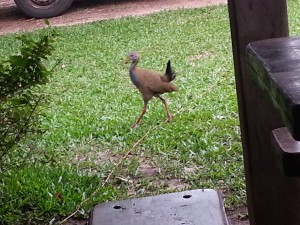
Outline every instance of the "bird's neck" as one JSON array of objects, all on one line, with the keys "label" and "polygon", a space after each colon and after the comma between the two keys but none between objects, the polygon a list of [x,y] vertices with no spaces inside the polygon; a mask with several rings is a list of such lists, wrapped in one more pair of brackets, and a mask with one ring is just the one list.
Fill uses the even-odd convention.
[{"label": "bird's neck", "polygon": [[129,71],[131,80],[135,86],[136,84],[137,86],[138,82],[137,77],[134,70],[135,70],[136,66],[138,62],[138,60],[133,60],[130,66],[130,67]]}]

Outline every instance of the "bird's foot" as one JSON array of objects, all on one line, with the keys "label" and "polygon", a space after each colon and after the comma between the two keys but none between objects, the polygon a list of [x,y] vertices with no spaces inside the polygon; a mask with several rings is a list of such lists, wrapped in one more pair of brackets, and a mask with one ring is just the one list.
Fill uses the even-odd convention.
[{"label": "bird's foot", "polygon": [[134,129],[138,127],[138,124],[136,122],[134,125],[133,124],[131,128]]},{"label": "bird's foot", "polygon": [[172,117],[173,116],[169,115],[168,116],[166,120],[166,122],[170,123],[169,122],[171,121]]}]

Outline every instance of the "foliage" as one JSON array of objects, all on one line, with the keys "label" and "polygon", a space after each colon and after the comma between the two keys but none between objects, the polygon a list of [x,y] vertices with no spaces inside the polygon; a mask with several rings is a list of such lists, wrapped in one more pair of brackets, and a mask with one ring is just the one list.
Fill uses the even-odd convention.
[{"label": "foliage", "polygon": [[33,40],[24,35],[16,38],[21,42],[22,45],[19,53],[11,56],[6,60],[0,62],[0,146],[0,170],[4,168],[5,163],[4,158],[15,145],[29,132],[33,131],[36,126],[37,114],[37,109],[42,97],[34,93],[33,87],[46,83],[51,73],[51,71],[47,69],[43,62],[51,55],[54,49],[53,45],[56,34],[53,31],[52,33],[43,35],[39,40]]}]

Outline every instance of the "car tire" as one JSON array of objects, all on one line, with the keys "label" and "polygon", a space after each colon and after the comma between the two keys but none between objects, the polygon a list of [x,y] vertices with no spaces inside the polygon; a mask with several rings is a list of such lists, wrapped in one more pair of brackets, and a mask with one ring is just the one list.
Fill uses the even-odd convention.
[{"label": "car tire", "polygon": [[35,18],[48,18],[58,16],[62,14],[69,9],[69,8],[73,2],[73,0],[14,0],[16,4],[21,11],[28,16]]}]

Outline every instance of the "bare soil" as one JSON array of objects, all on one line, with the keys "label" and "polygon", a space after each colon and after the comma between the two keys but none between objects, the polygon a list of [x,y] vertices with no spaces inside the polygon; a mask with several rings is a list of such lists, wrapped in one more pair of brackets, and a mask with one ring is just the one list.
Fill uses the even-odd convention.
[{"label": "bare soil", "polygon": [[[129,16],[139,16],[156,12],[181,8],[194,8],[219,4],[226,4],[228,0],[77,0],[68,11],[64,15],[53,18],[50,19],[50,23],[54,26],[61,26],[85,23],[101,20],[105,20],[113,18],[119,18]],[[0,34],[12,33],[31,30],[44,27],[44,21],[40,19],[33,19],[24,17],[24,16],[15,5],[13,0],[0,0]]]},{"label": "bare soil", "polygon": [[[222,4],[226,4],[228,0],[101,0],[77,0],[68,11],[64,15],[49,19],[52,26],[62,26],[79,24],[97,21],[119,18],[129,16],[140,16],[165,10],[172,10],[180,8],[196,8],[213,5]],[[15,5],[13,0],[0,0],[0,35],[25,31],[29,31],[41,28],[45,26],[43,20],[39,19],[26,18]],[[226,211],[230,225],[249,225],[246,206],[233,209],[229,209]],[[146,164],[139,169],[146,173],[157,173],[156,169],[151,165]],[[72,225],[82,225],[87,224],[87,220],[81,220],[71,219],[65,224]],[[177,179],[174,185],[178,189],[178,183]]]}]

